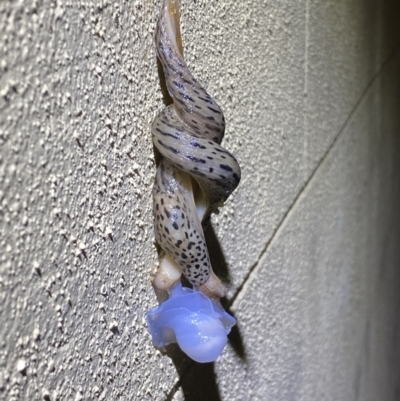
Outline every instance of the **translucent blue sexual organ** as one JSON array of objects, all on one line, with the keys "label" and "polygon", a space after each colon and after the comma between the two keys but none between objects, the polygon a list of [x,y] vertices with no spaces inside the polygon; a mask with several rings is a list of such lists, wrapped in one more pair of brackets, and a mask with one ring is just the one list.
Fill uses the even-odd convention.
[{"label": "translucent blue sexual organ", "polygon": [[189,357],[198,362],[203,363],[215,361],[222,352],[227,342],[227,336],[232,328],[236,323],[236,319],[229,314],[216,302],[212,301],[201,292],[182,287],[181,283],[177,283],[170,292],[170,296],[167,301],[147,313],[147,319],[150,332],[153,340],[153,344],[157,347],[162,347],[172,343],[177,343],[180,347]]}]

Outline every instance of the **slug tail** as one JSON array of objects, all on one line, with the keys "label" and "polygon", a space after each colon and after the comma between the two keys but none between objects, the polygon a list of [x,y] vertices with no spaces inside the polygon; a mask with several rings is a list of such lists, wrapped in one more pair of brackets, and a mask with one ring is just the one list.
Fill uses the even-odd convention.
[{"label": "slug tail", "polygon": [[171,37],[175,38],[175,43],[178,50],[183,58],[183,48],[180,27],[179,0],[165,0],[165,6],[167,19],[167,26],[172,34]]}]

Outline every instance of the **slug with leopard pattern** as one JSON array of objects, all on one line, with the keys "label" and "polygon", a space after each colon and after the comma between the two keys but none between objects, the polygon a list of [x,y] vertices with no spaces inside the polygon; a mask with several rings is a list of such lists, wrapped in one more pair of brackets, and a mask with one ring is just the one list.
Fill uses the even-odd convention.
[{"label": "slug with leopard pattern", "polygon": [[157,54],[164,72],[167,90],[174,102],[159,113],[152,126],[153,143],[163,157],[157,168],[155,183],[153,190],[155,237],[161,249],[160,266],[154,278],[153,282],[156,287],[171,293],[174,287],[179,286],[182,272],[193,287],[193,293],[199,292],[213,303],[213,307],[222,308],[218,300],[225,295],[225,287],[213,271],[204,236],[203,228],[209,220],[212,213],[216,212],[224,203],[239,184],[241,173],[237,160],[231,153],[220,145],[225,132],[225,120],[221,109],[191,73],[184,60],[180,30],[178,0],[165,0],[162,7],[155,34]]}]

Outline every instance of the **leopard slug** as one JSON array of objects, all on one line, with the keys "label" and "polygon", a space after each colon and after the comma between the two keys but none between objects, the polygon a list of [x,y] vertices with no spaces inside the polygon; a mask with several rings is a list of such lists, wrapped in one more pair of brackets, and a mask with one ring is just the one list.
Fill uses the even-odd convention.
[{"label": "leopard slug", "polygon": [[178,282],[182,273],[193,286],[194,290],[199,290],[211,299],[218,300],[225,295],[225,288],[212,269],[203,231],[203,227],[239,184],[241,173],[238,163],[234,156],[220,145],[225,132],[225,120],[221,109],[201,85],[193,76],[184,60],[180,30],[178,0],[164,0],[157,25],[155,38],[158,57],[164,72],[167,90],[174,102],[159,113],[152,125],[153,144],[163,156],[157,168],[153,192],[154,204],[154,220],[156,240],[162,250],[159,268],[154,278],[154,286],[167,291]]}]

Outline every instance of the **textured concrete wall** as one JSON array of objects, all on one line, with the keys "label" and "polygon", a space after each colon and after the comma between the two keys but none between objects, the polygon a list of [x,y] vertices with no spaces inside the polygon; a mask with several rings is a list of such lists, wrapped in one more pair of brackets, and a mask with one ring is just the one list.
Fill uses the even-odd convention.
[{"label": "textured concrete wall", "polygon": [[208,231],[216,269],[229,285],[227,305],[239,320],[224,354],[215,364],[198,365],[189,361],[172,346],[165,355],[152,347],[143,314],[158,303],[149,279],[158,259],[153,242],[151,190],[155,167],[149,127],[158,110],[164,107],[152,40],[160,1],[1,0],[0,5],[0,400],[8,400],[328,400],[398,400],[400,396],[400,268],[400,114],[400,33],[397,0],[329,0],[307,1],[229,0],[214,2],[182,0],[182,18],[185,55],[192,70],[224,110],[228,125],[224,144],[236,155],[243,169],[242,183]]}]

